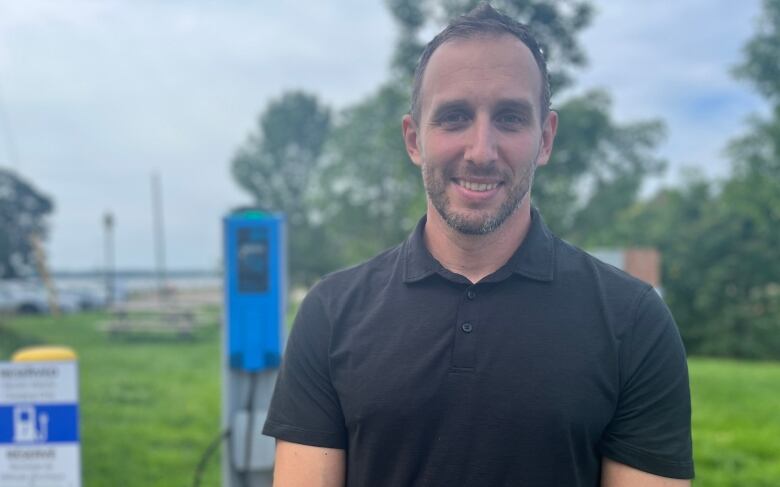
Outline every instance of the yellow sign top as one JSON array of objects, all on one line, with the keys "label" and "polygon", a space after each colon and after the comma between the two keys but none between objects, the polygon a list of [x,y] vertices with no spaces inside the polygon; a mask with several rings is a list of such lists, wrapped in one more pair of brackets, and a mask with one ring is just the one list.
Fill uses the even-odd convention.
[{"label": "yellow sign top", "polygon": [[34,346],[20,349],[13,354],[11,360],[14,362],[35,362],[58,361],[72,361],[77,360],[77,354],[70,348],[62,346]]}]

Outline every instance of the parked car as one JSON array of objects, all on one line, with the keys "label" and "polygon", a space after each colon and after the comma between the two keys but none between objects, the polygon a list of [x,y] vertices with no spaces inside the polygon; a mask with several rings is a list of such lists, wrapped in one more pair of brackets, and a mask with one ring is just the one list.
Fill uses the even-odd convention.
[{"label": "parked car", "polygon": [[27,281],[10,281],[4,283],[4,288],[7,298],[7,307],[9,311],[19,314],[35,314],[47,312],[49,308],[47,291],[42,285]]},{"label": "parked car", "polygon": [[3,288],[0,288],[0,312],[4,313],[15,312],[15,302],[10,292]]},{"label": "parked car", "polygon": [[[11,281],[0,281],[0,311],[21,314],[37,314],[50,312],[49,292],[45,286],[38,281],[26,280],[15,280]],[[73,289],[58,289],[56,294],[59,311],[67,313],[102,307],[106,302],[99,294],[85,289],[81,290]]]}]

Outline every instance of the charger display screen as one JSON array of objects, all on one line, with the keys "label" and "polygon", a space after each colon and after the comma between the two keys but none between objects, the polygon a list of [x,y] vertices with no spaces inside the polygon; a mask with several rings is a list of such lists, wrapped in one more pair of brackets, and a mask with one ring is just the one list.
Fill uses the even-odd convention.
[{"label": "charger display screen", "polygon": [[237,233],[238,255],[238,291],[245,294],[269,292],[269,236],[266,228],[240,228]]}]

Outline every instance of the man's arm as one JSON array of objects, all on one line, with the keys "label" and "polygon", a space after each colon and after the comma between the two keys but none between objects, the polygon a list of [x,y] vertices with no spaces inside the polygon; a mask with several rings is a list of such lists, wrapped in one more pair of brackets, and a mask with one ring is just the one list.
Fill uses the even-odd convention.
[{"label": "man's arm", "polygon": [[689,487],[691,484],[690,480],[680,479],[676,479],[654,475],[614,461],[605,457],[602,459],[602,474],[601,487]]},{"label": "man's arm", "polygon": [[340,449],[324,448],[299,444],[278,440],[276,446],[276,450],[273,487],[344,487],[345,483],[346,463],[345,451]]},{"label": "man's arm", "polygon": [[330,378],[329,347],[331,340],[331,329],[328,312],[324,303],[322,282],[313,287],[301,304],[290,333],[285,352],[263,430],[263,434],[277,438],[274,479],[275,487],[344,487],[346,475],[346,449],[348,445],[348,435],[338,393]]}]

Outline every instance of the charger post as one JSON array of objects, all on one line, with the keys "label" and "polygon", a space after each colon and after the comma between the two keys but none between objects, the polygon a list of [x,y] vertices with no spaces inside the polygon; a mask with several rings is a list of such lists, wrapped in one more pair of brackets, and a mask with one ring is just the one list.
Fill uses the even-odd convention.
[{"label": "charger post", "polygon": [[223,219],[225,325],[223,329],[223,427],[230,430],[228,447],[222,457],[223,487],[271,486],[275,440],[261,435],[283,351],[287,280],[286,271],[286,236],[284,216],[251,209],[235,211]]}]

